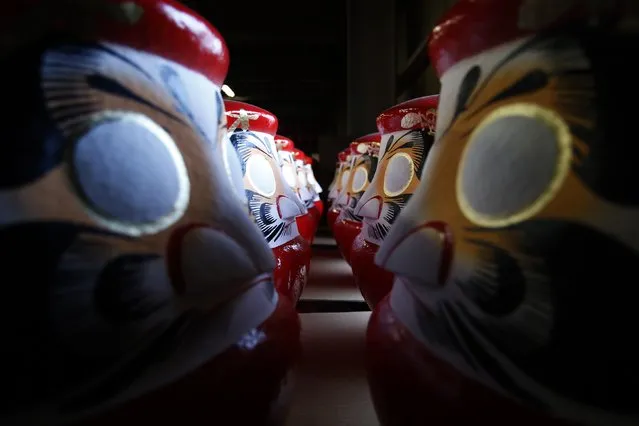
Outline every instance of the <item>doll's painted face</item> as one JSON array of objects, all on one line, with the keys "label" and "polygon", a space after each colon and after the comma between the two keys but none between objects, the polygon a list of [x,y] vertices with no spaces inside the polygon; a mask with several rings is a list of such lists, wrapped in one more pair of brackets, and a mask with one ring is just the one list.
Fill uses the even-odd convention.
[{"label": "doll's painted face", "polygon": [[313,169],[311,164],[306,164],[305,167],[307,179],[308,184],[309,184],[313,191],[315,201],[319,200],[319,194],[323,192],[322,188],[317,181],[314,174]]},{"label": "doll's painted face", "polygon": [[[366,190],[361,196],[354,212],[363,219],[363,235],[366,240],[375,244],[380,245],[388,233],[391,227],[419,184],[426,157],[434,139],[434,128],[425,128],[400,131],[382,135],[381,150],[376,172]],[[437,114],[433,109],[430,114]]]},{"label": "doll's painted face", "polygon": [[[175,324],[192,323],[253,286],[258,278],[271,276],[274,256],[234,195],[222,160],[221,143],[225,121],[220,89],[202,74],[152,54],[113,43],[51,42],[24,49],[2,59],[16,68],[4,67],[2,74],[23,89],[20,115],[4,120],[6,143],[0,173],[0,247],[3,271],[20,276],[34,285],[27,288],[16,284],[6,291],[22,316],[37,318],[34,334],[20,339],[20,343],[49,337],[37,343],[43,352],[42,365],[51,366],[55,379],[20,368],[19,351],[9,351],[2,374],[10,383],[26,382],[43,393],[18,394],[18,398],[47,408],[62,400],[65,408],[51,409],[60,416],[51,423],[69,423],[64,416],[94,409],[106,402],[125,401],[187,374],[246,332],[246,328],[225,324],[224,339],[208,339],[205,345],[195,345],[201,335],[193,330],[177,338],[180,344],[156,345]],[[252,319],[259,325],[274,307],[260,308]],[[144,369],[130,360],[145,352]],[[173,357],[180,346],[180,360]]]},{"label": "doll's painted face", "polygon": [[309,182],[307,172],[303,161],[298,159],[295,160],[296,167],[296,171],[298,179],[300,197],[307,209],[314,207],[314,193],[313,188]]},{"label": "doll's painted face", "polygon": [[294,157],[292,153],[288,151],[280,151],[278,152],[281,162],[281,169],[284,180],[299,198],[299,193],[300,185],[297,174],[296,166]]},{"label": "doll's painted face", "polygon": [[341,170],[342,165],[340,161],[336,166],[333,179],[330,184],[328,188],[328,195],[327,199],[329,203],[333,203],[336,199],[337,185],[339,181]]},{"label": "doll's painted face", "polygon": [[[639,253],[639,195],[628,183],[636,181],[636,157],[626,149],[630,112],[611,113],[624,83],[637,94],[637,84],[620,62],[636,38],[607,40],[548,34],[513,41],[457,63],[442,76],[436,141],[428,157],[421,182],[378,252],[376,262],[396,274],[430,313],[420,324],[420,337],[435,352],[471,376],[518,398],[525,398],[568,415],[577,413],[566,408],[575,404],[615,406],[621,412],[629,412],[630,403],[622,392],[624,377],[638,377],[636,368],[626,361],[639,356],[633,339],[622,335],[625,326],[636,323],[636,312],[626,298],[627,277],[634,276]],[[599,330],[593,342],[591,330]],[[617,421],[601,419],[609,425]]]},{"label": "doll's painted face", "polygon": [[237,129],[229,134],[229,138],[238,156],[242,174],[244,187],[249,207],[257,225],[262,232],[269,246],[275,248],[291,240],[299,235],[295,222],[295,218],[305,213],[305,208],[284,178],[278,153],[272,136],[265,133],[254,131]]},{"label": "doll's painted face", "polygon": [[340,201],[344,207],[342,211],[343,217],[349,220],[359,222],[363,219],[355,213],[355,207],[362,196],[369,187],[378,166],[378,159],[377,152],[373,153],[370,151],[364,154],[356,156],[352,159],[352,164],[350,174],[345,189],[342,193]]}]

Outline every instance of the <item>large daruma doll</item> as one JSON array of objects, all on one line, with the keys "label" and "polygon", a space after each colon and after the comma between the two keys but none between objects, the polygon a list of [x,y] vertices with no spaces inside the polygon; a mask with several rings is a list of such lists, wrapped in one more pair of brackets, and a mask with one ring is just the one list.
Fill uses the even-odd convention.
[{"label": "large daruma doll", "polygon": [[636,400],[639,377],[639,348],[633,338],[637,319],[635,291],[629,281],[639,261],[639,194],[630,183],[637,180],[637,145],[627,143],[637,124],[634,108],[619,108],[619,96],[637,100],[639,88],[634,69],[625,64],[639,43],[637,3],[618,1],[569,2],[494,0],[460,0],[436,26],[429,43],[430,58],[442,82],[435,144],[431,150],[419,186],[382,245],[375,260],[397,276],[390,295],[377,305],[370,320],[367,338],[367,368],[377,412],[383,425],[585,425],[598,426],[639,424],[639,410]]},{"label": "large daruma doll", "polygon": [[284,179],[274,138],[277,130],[278,120],[272,113],[253,105],[241,102],[226,100],[225,105],[228,122],[228,137],[236,152],[242,168],[243,182],[248,201],[249,208],[266,241],[273,251],[277,262],[274,274],[276,289],[295,302],[299,297],[306,283],[310,262],[311,250],[309,244],[299,233],[295,219],[307,213],[305,207]]},{"label": "large daruma doll", "polygon": [[374,307],[391,289],[394,275],[374,264],[374,257],[391,227],[419,184],[427,155],[434,141],[438,96],[434,95],[415,99],[397,105],[385,111],[377,117],[377,124],[381,137],[381,150],[375,175],[353,211],[355,215],[362,218],[362,230],[353,243],[350,258],[355,282],[369,306]]},{"label": "large daruma doll", "polygon": [[351,151],[350,162],[344,173],[348,173],[348,178],[345,185],[336,201],[336,205],[340,208],[340,213],[334,225],[334,235],[340,252],[346,261],[350,264],[350,253],[353,242],[362,229],[362,218],[354,213],[355,206],[368,187],[375,173],[378,159],[380,137],[379,133],[373,133],[359,138],[350,144]]},{"label": "large daruma doll", "polygon": [[3,401],[0,405],[0,425],[110,425],[135,423],[153,425],[205,425],[231,417],[241,424],[269,424],[279,416],[277,406],[299,348],[299,320],[291,303],[276,293],[272,281],[273,255],[249,217],[245,193],[235,185],[224,153],[225,115],[220,90],[228,68],[228,51],[222,37],[207,21],[179,3],[167,0],[107,1],[11,1],[0,19],[0,75],[20,93],[0,119],[6,137],[0,162],[0,264],[5,275],[0,320],[3,342],[0,352]]}]

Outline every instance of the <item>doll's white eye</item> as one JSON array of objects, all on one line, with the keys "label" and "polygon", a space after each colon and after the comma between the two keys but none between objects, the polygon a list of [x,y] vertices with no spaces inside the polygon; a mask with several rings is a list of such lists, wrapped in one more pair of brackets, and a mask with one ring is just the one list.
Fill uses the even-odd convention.
[{"label": "doll's white eye", "polygon": [[346,169],[342,174],[341,181],[341,187],[345,189],[347,186],[350,176],[350,169]]},{"label": "doll's white eye", "polygon": [[246,166],[246,175],[252,188],[261,195],[265,197],[270,197],[276,192],[276,180],[271,161],[262,155],[254,154],[247,159]]},{"label": "doll's white eye", "polygon": [[569,172],[572,154],[572,138],[569,127],[560,116],[553,111],[531,104],[516,104],[505,106],[494,111],[483,120],[471,136],[462,155],[457,180],[457,197],[461,210],[468,219],[478,225],[488,227],[502,227],[521,222],[537,214],[554,198]]},{"label": "doll's white eye", "polygon": [[225,137],[222,142],[222,146],[224,162],[227,173],[231,181],[231,184],[241,202],[246,203],[248,202],[244,186],[241,165],[240,159],[229,138]]},{"label": "doll's white eye", "polygon": [[384,180],[384,191],[387,196],[392,197],[402,194],[410,185],[414,176],[414,164],[412,159],[407,153],[397,153],[390,158],[385,171]]},{"label": "doll's white eye", "polygon": [[353,177],[351,189],[353,193],[358,193],[362,191],[365,187],[368,181],[368,172],[364,166],[359,166],[355,171]]},{"label": "doll's white eye", "polygon": [[282,174],[285,181],[291,188],[296,188],[297,186],[297,179],[295,171],[293,167],[290,163],[285,162],[282,166]]}]

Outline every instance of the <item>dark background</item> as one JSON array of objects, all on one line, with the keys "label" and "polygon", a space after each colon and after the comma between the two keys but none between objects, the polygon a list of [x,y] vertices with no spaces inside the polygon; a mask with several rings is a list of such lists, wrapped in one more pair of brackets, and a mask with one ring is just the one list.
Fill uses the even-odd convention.
[{"label": "dark background", "polygon": [[325,189],[332,178],[337,153],[346,147],[353,138],[376,131],[375,118],[383,110],[405,99],[437,93],[439,89],[438,82],[428,64],[425,42],[436,21],[455,0],[408,0],[404,1],[360,0],[327,0],[312,2],[292,2],[184,0],[183,2],[204,16],[221,32],[229,47],[231,62],[226,82],[236,94],[235,99],[252,103],[273,112],[279,119],[279,133],[293,139],[298,147],[319,160],[314,167],[319,182]]}]

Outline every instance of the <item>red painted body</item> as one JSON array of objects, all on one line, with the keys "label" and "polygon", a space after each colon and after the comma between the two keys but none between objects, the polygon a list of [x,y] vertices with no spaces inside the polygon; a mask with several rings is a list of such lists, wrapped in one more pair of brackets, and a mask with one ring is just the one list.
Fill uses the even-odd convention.
[{"label": "red painted body", "polygon": [[324,212],[324,205],[323,201],[319,200],[314,202],[316,208],[318,212],[318,224]]},{"label": "red painted body", "polygon": [[375,307],[369,322],[366,339],[366,367],[371,393],[380,424],[384,426],[466,426],[480,423],[495,426],[566,426],[570,423],[545,417],[464,376],[449,364],[432,355],[397,318],[391,307],[388,295]]},{"label": "red painted body", "polygon": [[340,209],[334,208],[332,207],[328,210],[327,215],[327,223],[331,231],[334,235],[334,226],[337,219],[340,213]]},{"label": "red painted body", "polygon": [[355,284],[360,290],[365,300],[372,309],[388,294],[392,287],[394,275],[390,272],[381,268],[375,264],[374,260],[379,246],[364,240],[363,235],[360,233],[355,239],[352,246],[350,254],[350,263],[353,273]]},{"label": "red painted body", "polygon": [[214,424],[257,425],[283,425],[286,412],[288,388],[292,370],[301,352],[299,318],[292,303],[286,298],[280,297],[276,309],[267,320],[257,327],[257,331],[263,333],[263,339],[252,348],[234,345],[201,367],[177,381],[156,391],[120,406],[97,418],[80,422],[77,426],[110,426],[137,423],[160,426],[166,425],[207,426]]},{"label": "red painted body", "polygon": [[272,250],[276,259],[276,267],[274,271],[274,281],[278,293],[285,296],[295,303],[299,300],[306,283],[310,267],[311,251],[311,245],[301,236],[297,236],[296,238]]},{"label": "red painted body", "polygon": [[308,209],[309,214],[312,218],[313,222],[313,239],[318,229],[322,214],[319,208],[317,208],[317,202],[316,204],[315,202],[314,207]]},{"label": "red painted body", "polygon": [[362,223],[340,218],[334,223],[334,231],[333,229],[334,236],[341,254],[346,261],[350,266],[350,258],[353,242],[360,232],[362,228]]},{"label": "red painted body", "polygon": [[298,228],[300,234],[308,244],[312,244],[316,228],[315,225],[315,220],[311,212],[312,209],[308,209],[308,213],[304,215],[296,217],[296,221]]}]

